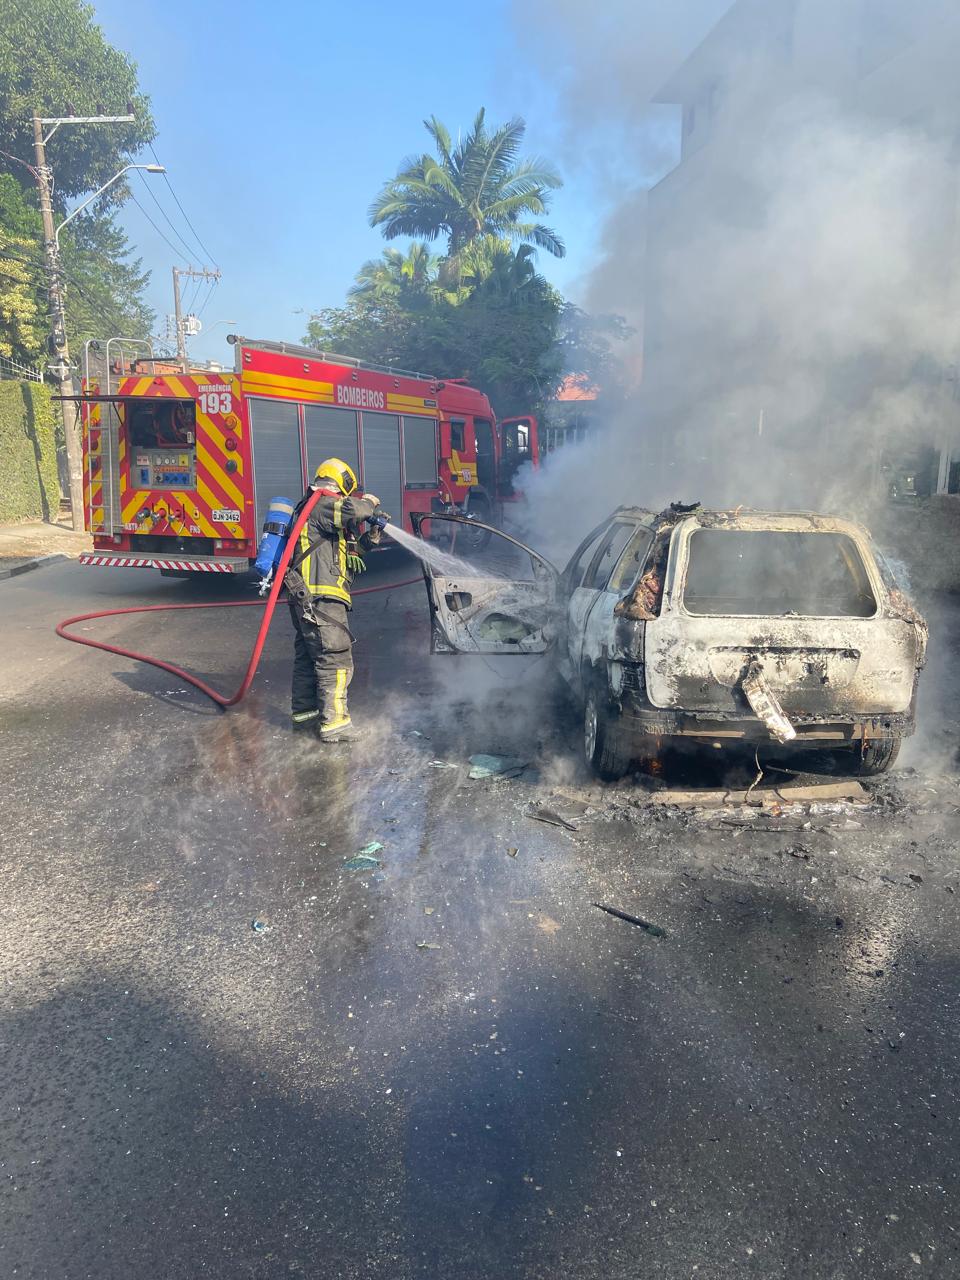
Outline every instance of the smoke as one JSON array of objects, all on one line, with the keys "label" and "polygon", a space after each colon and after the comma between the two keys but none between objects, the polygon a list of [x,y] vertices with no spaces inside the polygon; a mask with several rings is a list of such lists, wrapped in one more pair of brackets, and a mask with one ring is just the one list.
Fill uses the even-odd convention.
[{"label": "smoke", "polygon": [[[946,375],[957,345],[952,262],[957,258],[957,156],[937,102],[948,103],[952,84],[925,84],[950,62],[933,56],[925,69],[922,40],[936,30],[937,4],[919,7],[897,36],[871,25],[871,5],[838,17],[814,0],[763,4],[739,0],[665,97],[686,101],[684,162],[661,179],[682,129],[676,109],[649,101],[727,4],[628,4],[616,2],[597,12],[569,2],[553,6],[552,56],[560,66],[570,145],[590,154],[605,128],[624,150],[605,190],[610,205],[601,258],[591,272],[584,291],[591,310],[623,313],[643,330],[643,381],[622,402],[606,396],[603,429],[584,447],[560,449],[528,486],[541,547],[558,558],[621,501],[655,508],[674,498],[721,506],[811,507],[870,518],[870,500],[880,487],[880,450],[902,451],[938,437],[955,419],[955,402]],[[910,49],[915,63],[878,83],[864,51]]]}]

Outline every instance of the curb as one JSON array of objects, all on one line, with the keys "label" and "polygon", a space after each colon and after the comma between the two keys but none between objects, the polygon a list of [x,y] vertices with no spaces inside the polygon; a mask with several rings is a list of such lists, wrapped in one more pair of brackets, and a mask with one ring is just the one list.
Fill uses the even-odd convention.
[{"label": "curb", "polygon": [[8,569],[0,569],[0,581],[21,575],[31,571],[51,564],[69,559],[67,555],[60,553],[48,555],[34,558]]}]

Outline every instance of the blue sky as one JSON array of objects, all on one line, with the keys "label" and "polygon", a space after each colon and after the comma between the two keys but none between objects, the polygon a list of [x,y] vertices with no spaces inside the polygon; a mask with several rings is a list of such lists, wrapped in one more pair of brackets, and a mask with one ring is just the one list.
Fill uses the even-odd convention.
[{"label": "blue sky", "polygon": [[[368,204],[405,155],[427,148],[422,119],[436,113],[453,130],[469,124],[481,104],[494,124],[519,113],[528,123],[526,151],[546,156],[566,178],[547,220],[567,240],[568,257],[560,263],[541,253],[540,268],[573,298],[595,257],[608,196],[590,179],[590,166],[572,165],[559,82],[523,57],[516,43],[508,0],[489,0],[483,7],[422,0],[417,8],[358,0],[350,4],[290,3],[271,6],[224,0],[95,0],[96,13],[108,39],[137,61],[141,86],[151,96],[157,128],[156,151],[192,223],[224,274],[202,313],[205,328],[229,319],[190,343],[194,356],[230,359],[223,337],[231,328],[250,336],[300,340],[310,310],[341,303],[361,261],[379,254],[385,242],[365,221]],[[154,276],[149,299],[161,317],[172,309],[171,268],[189,261],[160,238],[135,205],[128,202],[120,218]],[[161,177],[142,175],[190,246],[194,242]],[[178,242],[135,173],[131,187],[143,207],[179,250]],[[191,262],[199,266],[204,256],[197,247]]]}]

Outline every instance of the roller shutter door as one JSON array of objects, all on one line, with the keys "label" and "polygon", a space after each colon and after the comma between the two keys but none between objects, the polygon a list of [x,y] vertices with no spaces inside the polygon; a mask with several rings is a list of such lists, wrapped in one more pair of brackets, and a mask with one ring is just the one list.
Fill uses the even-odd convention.
[{"label": "roller shutter door", "polygon": [[299,409],[296,404],[252,398],[248,402],[251,421],[256,503],[256,525],[258,533],[268,505],[273,497],[283,496],[296,503],[304,492],[299,423]]},{"label": "roller shutter door", "polygon": [[404,416],[403,424],[404,485],[408,488],[435,488],[438,482],[437,469],[437,422],[432,418]]},{"label": "roller shutter door", "polygon": [[377,496],[386,510],[399,522],[402,517],[402,500],[400,462],[400,443],[399,420],[397,416],[363,411],[362,416],[363,448],[363,488]]},{"label": "roller shutter door", "polygon": [[357,413],[352,410],[309,405],[304,407],[304,428],[307,450],[308,477],[312,478],[317,466],[328,457],[336,457],[350,465],[359,478],[360,473],[357,419]]}]

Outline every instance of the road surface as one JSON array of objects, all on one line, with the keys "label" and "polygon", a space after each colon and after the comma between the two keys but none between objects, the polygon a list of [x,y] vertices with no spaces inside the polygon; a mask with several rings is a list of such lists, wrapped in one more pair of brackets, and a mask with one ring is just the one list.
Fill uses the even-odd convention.
[{"label": "road surface", "polygon": [[[601,789],[582,778],[545,661],[430,658],[422,586],[358,601],[354,717],[366,729],[360,745],[325,748],[287,731],[290,627],[279,614],[251,698],[224,714],[165,674],[55,639],[54,621],[82,609],[230,597],[236,587],[58,564],[0,584],[3,849],[0,865],[0,1276],[48,1278],[338,1277],[344,1280],[734,1278],[957,1276],[960,1058],[960,829],[949,672],[958,619],[949,603],[935,610],[925,735],[870,807],[779,817],[768,831],[715,812],[651,806],[650,779]],[[238,681],[256,624],[256,609],[159,615],[92,624],[99,634],[170,657],[228,689]],[[515,756],[529,766],[514,779],[469,780],[466,759],[477,752]],[[380,870],[348,871],[343,863],[372,841],[383,843]],[[599,911],[598,901],[659,925],[662,938]],[[567,813],[576,831],[531,819],[531,803]],[[410,576],[407,564],[375,572]]]}]

